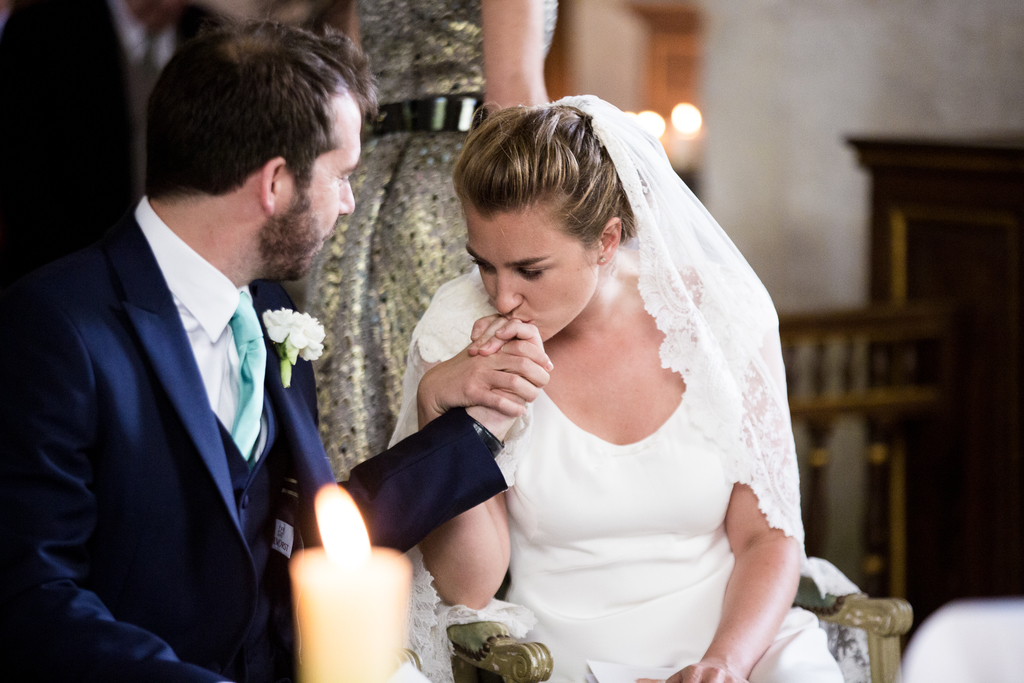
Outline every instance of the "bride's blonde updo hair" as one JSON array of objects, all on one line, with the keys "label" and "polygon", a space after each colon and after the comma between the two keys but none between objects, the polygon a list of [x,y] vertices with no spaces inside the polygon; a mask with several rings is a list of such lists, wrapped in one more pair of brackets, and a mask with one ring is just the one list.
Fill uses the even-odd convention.
[{"label": "bride's blonde updo hair", "polygon": [[453,176],[456,193],[465,206],[470,206],[483,217],[489,218],[498,213],[523,211],[539,204],[547,207],[562,223],[567,234],[590,246],[597,242],[604,227],[611,218],[618,217],[622,224],[622,242],[630,240],[636,232],[634,216],[612,161],[593,130],[591,116],[574,107],[554,106],[506,108],[490,114],[469,135],[455,167]]}]

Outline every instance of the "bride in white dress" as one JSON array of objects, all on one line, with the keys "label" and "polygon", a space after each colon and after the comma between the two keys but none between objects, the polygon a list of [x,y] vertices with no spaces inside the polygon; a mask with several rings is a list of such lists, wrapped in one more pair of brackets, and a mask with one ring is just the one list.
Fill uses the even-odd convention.
[{"label": "bride in white dress", "polygon": [[[547,644],[554,658],[553,682],[584,681],[589,659],[639,667],[672,667],[671,683],[721,682],[782,683],[843,681],[813,614],[792,607],[803,555],[797,474],[774,307],[761,283],[720,227],[673,172],[658,142],[645,134],[623,113],[598,99],[584,96],[533,109],[507,109],[491,115],[469,138],[455,170],[455,185],[466,211],[469,251],[479,268],[441,288],[414,334],[397,439],[436,416],[414,399],[421,382],[437,387],[499,350],[512,329],[526,343],[542,341],[553,366],[547,388],[513,428],[498,461],[510,485],[509,491],[448,522],[420,545],[411,644],[428,660],[425,669],[436,680],[448,679],[445,625],[476,618],[503,620],[520,636]],[[508,600],[528,611],[491,600],[507,569],[512,572]]]}]

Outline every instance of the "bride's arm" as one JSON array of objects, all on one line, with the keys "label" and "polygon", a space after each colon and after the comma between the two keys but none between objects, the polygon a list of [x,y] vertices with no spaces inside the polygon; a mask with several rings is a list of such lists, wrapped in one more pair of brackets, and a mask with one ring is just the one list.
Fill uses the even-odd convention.
[{"label": "bride's arm", "polygon": [[[800,552],[798,542],[778,529],[771,528],[759,508],[756,496],[747,485],[735,484],[726,515],[726,532],[735,556],[735,566],[727,587],[721,621],[711,644],[700,662],[672,676],[667,683],[694,683],[708,681],[746,681],[752,669],[773,641],[794,599],[799,581]],[[725,673],[725,678],[715,678],[716,672]]]},{"label": "bride's arm", "polygon": [[[477,321],[472,329],[470,346],[449,360],[429,366],[416,387],[416,417],[420,428],[452,407],[467,406],[467,412],[500,440],[504,438],[514,421],[547,383],[552,365],[544,350],[538,330],[533,325],[489,315]],[[508,567],[510,544],[504,493],[499,495],[459,515],[433,531],[419,545],[425,566],[433,576],[438,594],[449,604],[481,609],[487,605],[500,586]]]},{"label": "bride's arm", "polygon": [[508,567],[510,550],[505,497],[503,493],[454,518],[435,530],[419,545],[426,568],[432,573],[437,592],[444,601],[453,605],[463,605],[475,609],[482,609],[488,604],[500,586]]},{"label": "bride's arm", "polygon": [[[552,366],[543,348],[539,333],[533,325],[492,316],[477,321],[472,334],[473,344],[452,359],[433,366],[424,374],[417,391],[418,420],[420,428],[452,405],[469,405],[466,412],[502,440],[514,421],[547,383]],[[419,544],[425,566],[433,576],[436,591],[448,603],[482,610],[501,586],[509,564],[510,544],[504,493],[499,495],[463,513],[436,529]]]}]

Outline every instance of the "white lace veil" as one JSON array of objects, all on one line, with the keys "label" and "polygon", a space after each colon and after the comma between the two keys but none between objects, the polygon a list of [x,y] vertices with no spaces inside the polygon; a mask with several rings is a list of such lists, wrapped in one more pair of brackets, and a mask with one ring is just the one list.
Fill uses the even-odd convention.
[{"label": "white lace veil", "polygon": [[[694,421],[719,448],[728,479],[751,486],[770,525],[803,542],[797,461],[790,422],[776,312],[767,291],[731,240],[673,170],[659,141],[643,131],[630,116],[596,97],[567,97],[553,104],[573,106],[592,117],[592,127],[612,159],[636,219],[636,238],[625,247],[639,250],[639,287],[645,306],[665,336],[660,352],[663,366],[680,373],[685,380],[688,404],[696,411]],[[469,343],[469,331],[475,319],[492,312],[476,272],[443,287],[414,333],[405,385],[405,398],[395,439],[402,438],[416,429],[415,389],[427,365],[453,356]],[[425,609],[439,603],[417,553],[413,551],[417,574],[411,643],[427,661],[432,649],[442,656],[441,670],[449,653],[442,634],[448,624],[471,620],[442,606],[432,615]],[[529,443],[529,414],[508,443],[499,463],[512,485],[518,453]],[[521,634],[533,625],[496,601],[489,609],[507,610],[505,614],[486,614],[472,618],[500,618]],[[451,680],[450,671],[444,672],[425,662],[426,673],[434,680]],[[434,638],[429,638],[423,628],[434,621]]]},{"label": "white lace veil", "polygon": [[680,373],[685,381],[689,404],[699,411],[694,421],[721,450],[726,475],[733,481],[751,486],[770,525],[803,542],[797,461],[789,415],[777,315],[766,289],[724,231],[674,172],[660,143],[614,106],[591,96],[565,98],[557,103],[575,107],[592,116],[594,130],[613,161],[636,218],[640,269],[639,288],[646,308],[666,337],[660,351],[663,366]]}]

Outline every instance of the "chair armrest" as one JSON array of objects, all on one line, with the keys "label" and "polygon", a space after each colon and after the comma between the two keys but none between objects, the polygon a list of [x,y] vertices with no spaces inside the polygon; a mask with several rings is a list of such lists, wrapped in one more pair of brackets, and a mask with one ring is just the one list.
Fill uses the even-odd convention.
[{"label": "chair armrest", "polygon": [[852,594],[838,598],[836,610],[831,614],[818,614],[822,620],[862,629],[879,637],[898,637],[908,632],[913,622],[913,611],[910,603],[901,598],[871,598],[861,594]]},{"label": "chair armrest", "polygon": [[447,632],[457,654],[453,659],[453,670],[457,682],[471,679],[473,667],[497,673],[508,683],[539,683],[548,679],[551,675],[553,663],[548,647],[540,643],[520,643],[510,636],[504,625],[496,622],[477,622],[447,627]]},{"label": "chair armrest", "polygon": [[908,632],[913,622],[913,610],[906,600],[899,598],[870,598],[862,594],[852,594],[835,598],[834,604],[828,608],[807,607],[823,621],[866,630],[872,683],[894,683],[899,680],[900,654],[900,637]]}]

